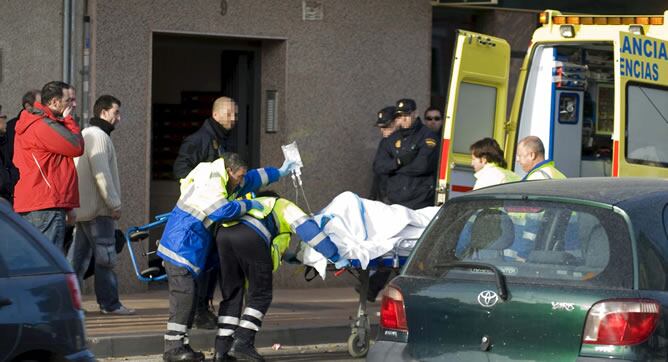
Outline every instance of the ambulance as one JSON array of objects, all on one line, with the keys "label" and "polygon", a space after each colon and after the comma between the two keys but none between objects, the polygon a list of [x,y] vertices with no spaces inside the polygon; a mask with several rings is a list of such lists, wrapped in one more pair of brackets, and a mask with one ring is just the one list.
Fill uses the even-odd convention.
[{"label": "ambulance", "polygon": [[511,48],[505,40],[486,35],[460,30],[457,35],[438,172],[437,203],[442,203],[449,198],[472,189],[475,182],[469,146],[484,137],[494,137],[503,149],[509,168],[520,175],[525,174],[515,160],[516,147],[519,140],[529,135],[539,136],[546,147],[546,157],[553,160],[557,168],[569,177],[614,176],[668,177],[668,11],[661,16],[613,16],[565,15],[552,9],[539,14],[540,26],[535,32],[521,67],[513,104],[508,119],[506,102]]}]

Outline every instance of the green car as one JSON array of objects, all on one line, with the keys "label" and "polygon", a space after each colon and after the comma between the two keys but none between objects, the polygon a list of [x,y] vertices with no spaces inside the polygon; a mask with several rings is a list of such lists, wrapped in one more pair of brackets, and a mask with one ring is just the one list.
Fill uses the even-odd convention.
[{"label": "green car", "polygon": [[513,183],[482,189],[448,201],[427,228],[399,276],[392,281],[383,292],[379,335],[366,358],[370,361],[590,361],[605,360],[666,361],[668,357],[667,325],[668,289],[668,181],[647,179],[579,178],[575,179]]}]

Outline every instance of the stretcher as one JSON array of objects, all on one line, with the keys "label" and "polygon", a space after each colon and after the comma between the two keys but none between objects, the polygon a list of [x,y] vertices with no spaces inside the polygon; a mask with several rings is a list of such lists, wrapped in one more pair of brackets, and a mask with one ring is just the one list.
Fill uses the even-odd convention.
[{"label": "stretcher", "polygon": [[[380,257],[370,260],[367,268],[363,269],[358,259],[348,260],[349,264],[345,267],[338,270],[332,262],[327,265],[327,271],[332,272],[335,276],[339,276],[347,272],[359,281],[359,298],[357,312],[353,318],[351,324],[351,332],[347,342],[348,353],[351,357],[358,358],[365,357],[370,347],[371,335],[369,317],[367,311],[368,296],[370,283],[369,283],[372,272],[391,269],[398,272],[405,263],[414,247],[417,240],[403,240],[395,244],[394,248]],[[308,282],[317,276],[317,272],[312,268],[308,268],[305,272],[305,278]]]},{"label": "stretcher", "polygon": [[[396,243],[392,250],[381,256],[370,260],[366,269],[362,268],[360,261],[356,259],[348,260],[348,265],[342,268],[337,268],[334,263],[328,263],[327,270],[337,276],[347,272],[360,282],[358,309],[356,314],[351,323],[351,332],[347,342],[348,352],[354,358],[365,357],[370,347],[371,335],[369,317],[367,311],[367,298],[369,290],[369,282],[372,272],[391,269],[397,271],[403,266],[411,252],[417,240],[413,239],[405,239]],[[137,258],[132,243],[139,243],[140,256],[147,257],[155,253],[146,249],[145,244],[140,242],[149,238],[151,229],[164,226],[168,220],[169,212],[155,216],[155,220],[144,225],[129,227],[124,234],[129,253],[137,279],[143,282],[151,282],[165,280],[168,276],[158,267],[152,267],[142,270],[138,267]],[[310,281],[318,275],[314,268],[307,267],[305,273],[305,280]],[[286,256],[288,263],[300,263],[294,256],[290,257]]]},{"label": "stretcher", "polygon": [[170,213],[166,213],[155,216],[155,220],[144,225],[140,226],[134,226],[127,229],[124,235],[127,243],[128,250],[137,279],[143,282],[148,282],[164,280],[168,277],[161,268],[153,266],[143,270],[139,268],[132,243],[136,243],[139,244],[140,254],[143,257],[147,257],[155,253],[155,251],[151,251],[146,249],[141,241],[149,238],[151,229],[164,226],[167,222]]}]

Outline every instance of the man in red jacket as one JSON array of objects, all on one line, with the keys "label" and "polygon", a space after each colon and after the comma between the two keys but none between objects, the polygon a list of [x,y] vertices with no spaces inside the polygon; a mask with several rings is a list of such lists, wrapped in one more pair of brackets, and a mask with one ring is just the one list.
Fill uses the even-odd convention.
[{"label": "man in red jacket", "polygon": [[35,102],[32,111],[22,112],[15,129],[15,140],[13,161],[19,172],[20,177],[15,189],[14,209],[30,222],[58,247],[63,249],[66,221],[73,222],[75,217],[73,209],[79,207],[78,179],[73,159],[84,152],[84,143],[79,127],[71,114],[72,110],[70,92],[66,90],[72,87],[66,83],[55,80],[46,84],[42,89],[42,102]]}]

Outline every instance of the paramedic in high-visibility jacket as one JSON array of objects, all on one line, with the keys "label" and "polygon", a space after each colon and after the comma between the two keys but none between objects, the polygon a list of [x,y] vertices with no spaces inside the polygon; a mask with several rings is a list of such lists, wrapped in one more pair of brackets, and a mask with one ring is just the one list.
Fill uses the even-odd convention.
[{"label": "paramedic in high-visibility jacket", "polygon": [[[313,248],[334,263],[340,259],[336,246],[320,228],[316,222],[292,202],[268,191],[258,194],[271,195],[254,199],[262,204],[264,208],[251,210],[237,222],[223,224],[216,234],[216,244],[220,260],[222,301],[219,306],[218,329],[215,345],[214,361],[223,361],[235,358],[242,360],[260,361],[264,360],[254,347],[255,334],[259,331],[264,317],[272,301],[272,272],[278,268],[283,254],[289,246],[291,235],[296,234],[307,246]],[[247,279],[246,305],[242,312],[244,297],[244,284]]]},{"label": "paramedic in high-visibility jacket", "polygon": [[527,136],[518,142],[517,155],[516,160],[527,174],[522,179],[522,181],[554,179],[564,179],[567,177],[556,168],[553,161],[549,159],[545,159],[545,148],[540,138],[533,136]]},{"label": "paramedic in high-visibility jacket", "polygon": [[165,338],[163,361],[201,361],[204,357],[202,353],[193,351],[188,342],[188,331],[192,325],[194,314],[195,288],[194,278],[205,268],[208,257],[212,250],[212,235],[217,222],[238,219],[252,209],[263,209],[262,205],[256,201],[237,199],[247,193],[256,191],[261,187],[273,182],[286,175],[297,165],[293,162],[286,161],[280,169],[269,167],[247,171],[247,165],[234,153],[224,153],[222,157],[212,162],[201,162],[181,182],[181,195],[176,206],[170,214],[156,254],[163,259],[168,277],[169,295],[169,318]]}]

